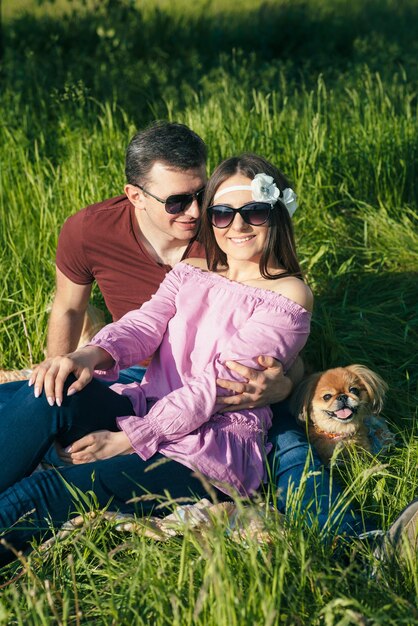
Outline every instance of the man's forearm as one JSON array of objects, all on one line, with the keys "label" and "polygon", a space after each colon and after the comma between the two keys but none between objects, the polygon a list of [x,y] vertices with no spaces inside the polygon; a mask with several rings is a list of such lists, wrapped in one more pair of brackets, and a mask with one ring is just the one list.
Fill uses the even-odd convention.
[{"label": "man's forearm", "polygon": [[287,373],[287,377],[291,380],[292,384],[292,388],[296,387],[302,379],[304,375],[304,364],[302,359],[299,355]]},{"label": "man's forearm", "polygon": [[72,311],[59,312],[53,308],[51,312],[48,328],[47,351],[47,356],[50,357],[66,354],[73,351],[77,348],[80,338],[84,321],[84,312]]}]

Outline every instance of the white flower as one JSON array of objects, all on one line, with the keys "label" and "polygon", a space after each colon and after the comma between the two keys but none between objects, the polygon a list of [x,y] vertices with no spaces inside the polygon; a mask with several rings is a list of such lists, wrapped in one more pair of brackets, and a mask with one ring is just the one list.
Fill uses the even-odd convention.
[{"label": "white flower", "polygon": [[270,203],[273,206],[280,196],[280,192],[275,183],[273,177],[269,176],[264,173],[258,173],[254,178],[251,183],[251,187],[252,191],[253,199],[257,201]]},{"label": "white flower", "polygon": [[294,191],[290,188],[283,189],[283,195],[281,200],[285,205],[289,213],[290,217],[292,217],[298,206],[297,201],[297,197]]},{"label": "white flower", "polygon": [[279,198],[284,205],[285,205],[289,213],[291,218],[297,208],[297,197],[294,191],[290,188],[284,189],[280,198],[280,191],[277,187],[272,177],[264,173],[258,173],[251,182],[251,185],[253,200],[257,201],[270,203],[273,206]]}]

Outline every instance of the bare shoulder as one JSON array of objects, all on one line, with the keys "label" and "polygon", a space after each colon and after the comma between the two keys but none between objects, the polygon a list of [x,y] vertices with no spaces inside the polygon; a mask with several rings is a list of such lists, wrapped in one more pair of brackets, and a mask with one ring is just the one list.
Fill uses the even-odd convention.
[{"label": "bare shoulder", "polygon": [[183,262],[199,268],[203,270],[208,270],[206,259],[200,258],[188,258],[183,260]]},{"label": "bare shoulder", "polygon": [[296,277],[291,276],[280,279],[269,281],[269,288],[273,291],[282,295],[298,304],[309,311],[313,311],[313,304],[314,300],[312,292],[308,285],[298,278]]}]

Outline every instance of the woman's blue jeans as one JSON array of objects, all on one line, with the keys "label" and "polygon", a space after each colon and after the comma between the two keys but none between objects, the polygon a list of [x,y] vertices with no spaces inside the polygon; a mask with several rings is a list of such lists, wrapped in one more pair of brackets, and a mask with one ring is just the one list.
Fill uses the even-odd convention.
[{"label": "woman's blue jeans", "polygon": [[273,405],[273,424],[269,432],[269,441],[274,445],[268,457],[271,481],[276,490],[278,508],[289,516],[300,518],[310,526],[315,526],[326,535],[331,537],[338,533],[353,538],[364,532],[376,529],[371,520],[364,519],[349,501],[343,497],[341,485],[330,474],[314,450],[309,444],[305,432],[297,425],[285,402]]},{"label": "woman's blue jeans", "polygon": [[[146,472],[162,455],[156,455],[146,463],[135,454],[115,457],[111,459],[82,465],[68,466],[31,474],[56,438],[64,446],[92,431],[101,429],[116,430],[115,416],[133,413],[129,399],[115,393],[98,381],[93,381],[84,390],[64,400],[62,407],[50,407],[44,396],[35,400],[32,389],[26,385],[21,386],[12,399],[0,412],[0,533],[18,549],[23,549],[32,538],[50,534],[52,526],[59,527],[80,506],[65,485],[71,484],[84,493],[88,491],[94,493],[96,506],[110,508],[130,513],[149,514],[156,502],[145,500],[139,506],[126,502],[134,496],[149,492],[161,497],[168,492],[172,498],[192,495],[203,497],[207,494],[201,482],[184,466],[174,461],[168,461]],[[289,515],[302,516],[304,521],[332,535],[336,532],[354,536],[371,528],[351,507],[341,503],[341,489],[336,482],[332,483],[328,472],[311,449],[303,431],[297,427],[285,403],[273,407],[275,415],[269,437],[274,446],[269,458],[272,483],[277,489],[277,502],[279,509]],[[11,557],[0,547],[0,563],[5,562]],[[292,498],[296,489],[299,497]]]}]

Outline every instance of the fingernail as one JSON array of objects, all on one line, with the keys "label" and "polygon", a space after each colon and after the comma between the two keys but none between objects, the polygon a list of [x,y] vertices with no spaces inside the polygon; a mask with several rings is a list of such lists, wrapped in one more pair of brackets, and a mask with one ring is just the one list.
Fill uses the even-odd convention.
[{"label": "fingernail", "polygon": [[75,394],[76,392],[76,390],[72,388],[68,390],[67,395],[67,396],[71,396]]},{"label": "fingernail", "polygon": [[56,399],[56,403],[58,407],[61,407],[62,402],[61,399],[57,398]]},{"label": "fingernail", "polygon": [[31,387],[34,383],[34,381],[30,379],[28,382],[28,386]]},{"label": "fingernail", "polygon": [[225,364],[227,367],[231,367],[232,362],[230,361],[226,361]]},{"label": "fingernail", "polygon": [[53,397],[49,397],[51,396],[47,397],[48,404],[51,406],[55,405],[54,404],[54,400]]},{"label": "fingernail", "polygon": [[64,451],[67,453],[71,453],[72,449],[72,446],[67,446],[69,447],[64,448]]},{"label": "fingernail", "polygon": [[34,394],[35,398],[38,398],[40,394],[40,389],[37,387],[35,387],[34,390]]}]

